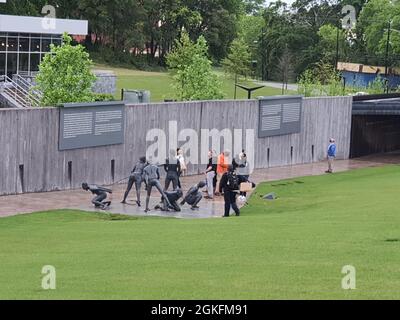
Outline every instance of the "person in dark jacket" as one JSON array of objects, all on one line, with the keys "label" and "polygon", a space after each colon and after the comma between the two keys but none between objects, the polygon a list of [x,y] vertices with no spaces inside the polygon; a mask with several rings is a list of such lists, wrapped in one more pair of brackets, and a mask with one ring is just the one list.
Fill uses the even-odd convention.
[{"label": "person in dark jacket", "polygon": [[160,175],[158,166],[157,166],[153,164],[150,164],[144,168],[143,173],[143,177],[146,184],[147,188],[146,207],[145,212],[149,212],[150,211],[149,206],[152,188],[155,186],[161,195],[163,199],[164,198],[167,203],[168,207],[171,207],[171,204],[170,204],[167,196],[162,188],[160,181]]},{"label": "person in dark jacket", "polygon": [[[166,195],[171,205],[171,209],[172,209],[177,212],[181,211],[180,205],[179,207],[178,201],[181,197],[182,199],[183,194],[182,190],[178,188],[176,191],[169,192],[165,192]],[[167,201],[163,198],[161,204],[157,205],[154,209],[164,211],[169,211],[168,205]]]},{"label": "person in dark jacket", "polygon": [[240,211],[237,205],[236,200],[236,196],[239,191],[240,185],[240,181],[238,176],[237,176],[233,166],[230,165],[227,172],[222,176],[219,189],[219,193],[224,193],[224,198],[225,206],[224,217],[229,217],[231,208],[236,212],[236,216],[240,216]]},{"label": "person in dark jacket", "polygon": [[96,197],[92,199],[92,202],[96,208],[100,208],[103,210],[107,209],[111,204],[111,201],[103,201],[107,199],[107,193],[112,194],[112,190],[102,187],[95,185],[90,185],[87,183],[83,183],[82,185],[82,189],[86,191],[90,191],[92,194],[96,195]]},{"label": "person in dark jacket", "polygon": [[165,186],[164,191],[168,190],[171,183],[172,182],[174,192],[179,186],[180,188],[180,184],[179,177],[181,173],[181,169],[180,162],[177,158],[176,156],[171,156],[170,159],[167,159],[165,164],[164,165],[164,169],[167,173],[165,182]]},{"label": "person in dark jacket", "polygon": [[129,194],[134,184],[135,184],[137,198],[136,202],[139,207],[141,206],[140,195],[141,187],[143,180],[143,173],[144,169],[148,164],[147,160],[146,162],[146,157],[141,157],[138,162],[133,169],[129,178],[128,185],[122,201],[123,204],[126,204],[126,201]]},{"label": "person in dark jacket", "polygon": [[206,184],[203,180],[196,185],[190,188],[185,197],[181,203],[182,207],[186,202],[190,205],[192,210],[199,209],[198,205],[199,203],[202,199],[202,194],[200,190],[204,188]]}]

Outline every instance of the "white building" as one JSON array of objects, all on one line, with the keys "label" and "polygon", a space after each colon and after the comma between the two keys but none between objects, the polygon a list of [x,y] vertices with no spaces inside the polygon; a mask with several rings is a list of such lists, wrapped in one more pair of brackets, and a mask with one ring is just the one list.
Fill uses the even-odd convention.
[{"label": "white building", "polygon": [[0,15],[0,76],[6,75],[11,78],[15,74],[30,74],[37,71],[41,60],[50,49],[50,44],[60,45],[61,41],[61,35],[65,32],[71,35],[88,35],[88,21],[64,19],[52,19],[48,18],[6,15]]}]

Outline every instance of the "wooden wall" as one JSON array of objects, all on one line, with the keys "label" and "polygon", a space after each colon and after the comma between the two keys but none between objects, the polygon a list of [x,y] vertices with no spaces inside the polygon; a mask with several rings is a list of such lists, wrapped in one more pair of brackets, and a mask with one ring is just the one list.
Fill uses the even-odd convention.
[{"label": "wooden wall", "polygon": [[[352,102],[351,97],[304,98],[302,129],[300,134],[258,139],[258,100],[234,101],[216,101],[135,105],[127,106],[125,141],[124,145],[91,148],[58,152],[59,109],[55,108],[18,110],[14,109],[0,109],[0,195],[78,188],[83,181],[100,184],[109,184],[127,176],[138,157],[145,154],[150,142],[146,142],[146,135],[150,129],[157,128],[168,131],[170,121],[177,121],[178,132],[185,128],[193,129],[200,135],[201,129],[243,129],[243,145],[247,150],[245,129],[254,129],[254,144],[255,148],[254,163],[255,168],[265,168],[318,161],[324,158],[329,138],[336,137],[339,150],[339,158],[349,158]],[[189,174],[196,174],[205,168],[200,165],[189,165]],[[114,161],[114,172],[112,172],[112,161]]]}]

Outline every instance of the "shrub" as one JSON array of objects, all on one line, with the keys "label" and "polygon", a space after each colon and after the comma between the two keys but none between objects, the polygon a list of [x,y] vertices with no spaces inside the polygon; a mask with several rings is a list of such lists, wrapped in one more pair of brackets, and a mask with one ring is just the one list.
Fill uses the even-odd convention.
[{"label": "shrub", "polygon": [[94,101],[94,97],[91,90],[93,84],[96,79],[95,75],[91,71],[92,62],[89,58],[89,54],[87,53],[82,45],[73,46],[71,43],[72,38],[65,33],[63,36],[63,44],[60,46],[51,45],[51,52],[45,56],[39,67],[39,72],[36,78],[37,85],[33,90],[39,90],[43,93],[41,105],[46,106],[54,106],[65,103],[88,102]]}]

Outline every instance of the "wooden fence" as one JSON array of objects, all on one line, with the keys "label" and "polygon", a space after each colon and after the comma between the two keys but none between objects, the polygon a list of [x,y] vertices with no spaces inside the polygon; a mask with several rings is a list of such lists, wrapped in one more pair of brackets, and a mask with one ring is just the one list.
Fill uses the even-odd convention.
[{"label": "wooden fence", "polygon": [[[254,154],[248,154],[253,158],[254,168],[263,168],[308,163],[322,160],[325,156],[327,145],[331,136],[337,139],[340,158],[345,159],[349,157],[350,146],[352,97],[347,97],[304,98],[302,120],[302,133],[258,139],[258,100],[232,101],[213,101],[136,105],[126,106],[126,119],[125,144],[66,151],[58,151],[59,119],[59,109],[55,108],[18,110],[14,109],[0,109],[0,195],[59,190],[78,188],[83,181],[100,184],[109,184],[128,175],[138,157],[145,154],[152,141],[145,141],[149,130],[156,128],[167,132],[167,145],[176,139],[168,135],[169,127],[176,122],[178,134],[181,130],[189,129],[201,136],[202,129],[243,129],[241,136],[236,136],[235,143],[241,142],[247,150],[250,144],[254,144]],[[189,164],[189,174],[196,174],[204,169],[204,165]],[[206,152],[199,142],[198,151],[199,157],[204,157]],[[246,130],[254,129],[254,140],[250,135],[246,135]]]}]

